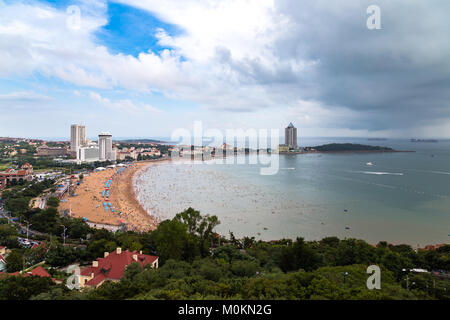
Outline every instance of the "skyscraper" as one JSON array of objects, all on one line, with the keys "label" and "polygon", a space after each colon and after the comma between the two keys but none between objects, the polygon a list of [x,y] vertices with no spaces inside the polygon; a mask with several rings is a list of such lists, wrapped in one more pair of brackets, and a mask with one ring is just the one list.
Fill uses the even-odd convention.
[{"label": "skyscraper", "polygon": [[291,122],[286,129],[285,127],[285,143],[288,147],[293,149],[297,149],[297,130]]},{"label": "skyscraper", "polygon": [[84,125],[75,124],[71,125],[71,133],[70,148],[72,153],[77,153],[79,148],[86,145],[86,129],[85,125]]},{"label": "skyscraper", "polygon": [[99,148],[99,159],[100,161],[104,161],[108,160],[112,161],[116,160],[115,152],[113,152],[112,145],[112,136],[109,132],[104,132],[99,134],[99,142],[98,140]]}]

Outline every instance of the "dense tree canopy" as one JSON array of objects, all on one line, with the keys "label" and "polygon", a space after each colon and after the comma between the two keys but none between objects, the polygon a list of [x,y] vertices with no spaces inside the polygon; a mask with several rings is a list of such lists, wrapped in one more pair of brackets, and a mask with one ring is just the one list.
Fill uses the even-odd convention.
[{"label": "dense tree canopy", "polygon": [[[54,237],[38,248],[15,250],[8,257],[9,270],[17,271],[36,263],[44,261],[52,274],[57,274],[56,268],[63,267],[75,262],[86,265],[119,247],[125,250],[141,250],[145,253],[160,256],[159,269],[142,268],[136,263],[129,265],[121,282],[107,282],[97,289],[82,291],[70,291],[62,285],[54,285],[45,280],[22,280],[0,279],[0,299],[118,299],[436,299],[450,299],[450,280],[427,274],[408,273],[409,281],[407,286],[405,269],[417,268],[450,270],[450,246],[444,246],[436,250],[413,250],[409,245],[391,245],[381,241],[376,247],[361,240],[330,237],[317,241],[306,241],[302,238],[265,242],[249,237],[238,239],[231,232],[228,240],[224,237],[217,238],[214,229],[219,222],[215,216],[203,216],[197,211],[191,208],[179,214],[174,219],[162,221],[155,230],[143,233],[129,231],[116,233],[89,228],[82,219],[62,218],[55,214],[55,207],[44,210],[36,210],[28,214],[30,219],[48,232],[61,233],[61,222],[68,228],[69,239],[79,243],[63,246],[59,238]],[[380,266],[382,273],[382,290],[370,290],[366,287],[367,267],[373,264]],[[16,236],[17,231],[12,225],[0,224],[0,242]],[[13,284],[17,286],[14,290],[10,289]]]}]

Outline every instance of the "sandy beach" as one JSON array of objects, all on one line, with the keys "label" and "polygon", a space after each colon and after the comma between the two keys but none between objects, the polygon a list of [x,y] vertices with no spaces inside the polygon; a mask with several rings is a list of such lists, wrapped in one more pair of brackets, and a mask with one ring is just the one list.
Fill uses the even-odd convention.
[{"label": "sandy beach", "polygon": [[[153,162],[137,162],[126,167],[122,167],[110,168],[103,171],[95,172],[85,176],[80,185],[75,188],[75,196],[66,195],[60,205],[60,210],[70,210],[72,217],[87,218],[89,222],[117,226],[122,224],[126,224],[128,230],[143,231],[154,230],[159,222],[139,204],[136,198],[134,189],[133,176]],[[109,188],[104,188],[107,180],[111,180]],[[103,191],[109,190],[109,198],[103,195]],[[107,204],[108,210],[105,209],[104,203]]]}]

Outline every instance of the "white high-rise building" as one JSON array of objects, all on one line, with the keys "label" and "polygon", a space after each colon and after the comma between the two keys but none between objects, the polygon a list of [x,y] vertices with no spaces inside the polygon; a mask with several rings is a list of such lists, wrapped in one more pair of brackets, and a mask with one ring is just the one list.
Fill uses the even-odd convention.
[{"label": "white high-rise building", "polygon": [[113,152],[112,145],[112,136],[109,132],[104,132],[99,134],[99,138],[98,142],[99,148],[99,160],[102,161],[110,160],[111,161],[115,161],[116,159],[116,154],[114,150]]},{"label": "white high-rise building", "polygon": [[297,149],[298,145],[297,144],[297,130],[291,122],[286,129],[285,127],[285,145],[292,149]]},{"label": "white high-rise building", "polygon": [[70,148],[72,153],[78,153],[78,149],[86,145],[86,129],[85,125],[84,125],[75,124],[71,125],[71,133]]}]

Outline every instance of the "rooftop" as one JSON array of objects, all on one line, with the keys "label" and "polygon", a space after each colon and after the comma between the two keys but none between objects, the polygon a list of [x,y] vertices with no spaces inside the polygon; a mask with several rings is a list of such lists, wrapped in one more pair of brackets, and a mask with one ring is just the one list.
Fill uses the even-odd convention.
[{"label": "rooftop", "polygon": [[86,282],[86,285],[95,286],[108,279],[119,280],[123,277],[126,267],[131,264],[137,262],[142,266],[153,263],[158,260],[157,256],[146,255],[136,251],[127,251],[129,250],[122,251],[121,248],[117,248],[116,250],[110,253],[105,253],[105,258],[100,258],[93,262],[92,266],[89,267],[82,270],[81,275],[86,276],[91,276],[93,273],[93,278]]}]

